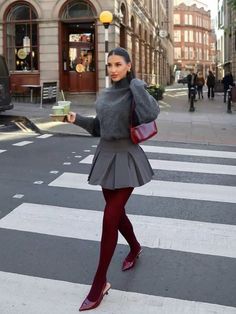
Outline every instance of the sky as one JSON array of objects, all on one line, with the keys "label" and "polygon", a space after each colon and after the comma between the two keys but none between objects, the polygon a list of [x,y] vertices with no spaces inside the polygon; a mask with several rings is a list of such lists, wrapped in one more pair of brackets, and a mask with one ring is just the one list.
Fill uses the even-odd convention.
[{"label": "sky", "polygon": [[217,14],[217,0],[210,0],[206,1],[202,0],[201,2],[206,3],[207,5],[209,10],[211,10],[211,17],[215,17]]},{"label": "sky", "polygon": [[211,17],[214,18],[217,14],[217,0],[195,0],[197,1],[191,0],[174,0],[174,4],[178,4],[177,5],[182,2],[186,3],[188,5],[197,4],[198,8],[202,3],[204,6],[204,8],[211,10]]}]

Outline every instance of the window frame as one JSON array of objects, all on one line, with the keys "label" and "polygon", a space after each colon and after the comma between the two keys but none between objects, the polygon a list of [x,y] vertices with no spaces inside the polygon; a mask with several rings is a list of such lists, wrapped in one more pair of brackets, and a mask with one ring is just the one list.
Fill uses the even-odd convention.
[{"label": "window frame", "polygon": [[[5,50],[5,54],[10,73],[26,73],[39,72],[39,47],[38,24],[38,15],[36,9],[29,3],[23,2],[18,3],[13,3],[9,8],[4,17],[4,28]],[[22,10],[22,6],[29,10],[29,19],[25,18],[20,19],[16,16],[18,8]],[[26,32],[22,36],[22,28]],[[21,38],[21,43],[17,42]]]}]

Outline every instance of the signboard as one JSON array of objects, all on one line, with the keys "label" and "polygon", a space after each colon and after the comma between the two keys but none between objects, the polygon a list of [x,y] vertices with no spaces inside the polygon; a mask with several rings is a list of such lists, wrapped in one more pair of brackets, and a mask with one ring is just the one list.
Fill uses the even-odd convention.
[{"label": "signboard", "polygon": [[165,30],[160,30],[159,32],[159,36],[162,38],[166,38],[168,34],[169,33]]},{"label": "signboard", "polygon": [[41,103],[44,104],[52,103],[56,103],[57,95],[57,82],[44,82],[42,88]]}]

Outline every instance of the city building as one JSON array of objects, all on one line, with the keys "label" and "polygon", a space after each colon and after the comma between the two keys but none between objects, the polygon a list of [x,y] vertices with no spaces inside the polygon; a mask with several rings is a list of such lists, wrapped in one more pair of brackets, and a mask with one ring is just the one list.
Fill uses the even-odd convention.
[{"label": "city building", "polygon": [[[56,81],[61,90],[72,93],[96,92],[105,86],[105,49],[104,26],[99,20],[100,12],[109,10],[113,15],[113,19],[109,27],[109,49],[118,46],[126,48],[131,54],[133,61],[133,66],[138,77],[145,80],[149,83],[160,83],[165,84],[170,83],[171,73],[173,66],[173,45],[171,37],[172,32],[170,23],[172,14],[173,0],[160,0],[156,1],[148,0],[121,0],[109,1],[97,0],[93,1],[85,0],[54,0],[50,1],[40,0],[18,1],[0,0],[0,53],[6,57],[11,74],[12,90],[22,85],[33,84],[40,85],[44,81]],[[159,35],[160,30],[165,31],[161,39]]]},{"label": "city building", "polygon": [[187,73],[189,69],[194,69],[196,72],[201,71],[205,77],[209,70],[215,71],[216,46],[215,48],[216,37],[212,28],[210,11],[203,6],[199,7],[196,3],[189,5],[179,1],[179,4],[174,6],[174,61],[176,73],[182,72]]},{"label": "city building", "polygon": [[231,71],[236,81],[236,23],[235,25],[236,17],[236,7],[235,9],[225,0],[218,0],[217,37],[217,58],[218,78],[222,80],[222,78],[226,72]]}]

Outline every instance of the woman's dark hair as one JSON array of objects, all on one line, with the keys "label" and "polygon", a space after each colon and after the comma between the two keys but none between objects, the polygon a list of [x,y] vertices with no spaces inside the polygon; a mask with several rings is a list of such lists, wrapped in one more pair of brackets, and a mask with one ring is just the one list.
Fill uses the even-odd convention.
[{"label": "woman's dark hair", "polygon": [[[126,63],[131,63],[131,60],[129,54],[127,50],[121,47],[117,47],[113,49],[109,52],[108,57],[110,57],[112,55],[117,55],[123,57]],[[127,73],[127,78],[129,82],[134,78],[135,78],[135,74],[132,68],[132,66],[130,72]]]}]

